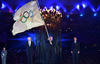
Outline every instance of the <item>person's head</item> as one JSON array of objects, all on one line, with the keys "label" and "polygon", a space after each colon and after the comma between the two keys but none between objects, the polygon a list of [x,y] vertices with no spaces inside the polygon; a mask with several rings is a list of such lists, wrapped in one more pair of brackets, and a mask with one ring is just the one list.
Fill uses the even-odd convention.
[{"label": "person's head", "polygon": [[28,41],[31,41],[31,37],[28,37]]},{"label": "person's head", "polygon": [[49,39],[49,41],[53,41],[53,37],[51,36],[47,39]]},{"label": "person's head", "polygon": [[4,48],[3,46],[3,50],[6,50],[5,46]]},{"label": "person's head", "polygon": [[74,37],[74,41],[76,44],[77,40],[77,37]]},{"label": "person's head", "polygon": [[77,41],[77,37],[74,37],[74,41]]}]

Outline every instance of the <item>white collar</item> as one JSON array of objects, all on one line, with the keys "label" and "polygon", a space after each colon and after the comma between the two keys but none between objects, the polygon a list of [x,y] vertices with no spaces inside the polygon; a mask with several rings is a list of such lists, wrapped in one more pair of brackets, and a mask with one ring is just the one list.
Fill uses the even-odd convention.
[{"label": "white collar", "polygon": [[75,39],[74,43],[76,44],[77,42]]}]

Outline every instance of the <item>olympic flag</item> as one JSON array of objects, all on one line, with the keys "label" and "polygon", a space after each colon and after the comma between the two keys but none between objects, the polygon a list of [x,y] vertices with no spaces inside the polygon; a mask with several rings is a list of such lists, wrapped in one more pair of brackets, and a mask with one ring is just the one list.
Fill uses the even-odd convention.
[{"label": "olympic flag", "polygon": [[44,25],[44,22],[41,17],[40,12],[38,8],[37,2],[36,1],[32,1],[28,3],[23,6],[17,10],[17,11],[14,16],[14,20],[16,21],[13,26],[12,34],[15,35],[17,34],[25,31],[36,27]]}]

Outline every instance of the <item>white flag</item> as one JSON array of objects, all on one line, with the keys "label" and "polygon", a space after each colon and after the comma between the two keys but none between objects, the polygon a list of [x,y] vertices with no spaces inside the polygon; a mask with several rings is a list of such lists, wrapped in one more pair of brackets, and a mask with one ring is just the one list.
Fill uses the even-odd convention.
[{"label": "white flag", "polygon": [[19,7],[19,11],[18,9],[14,16],[14,20],[16,21],[13,26],[13,30],[12,31],[13,35],[15,35],[19,33],[23,32],[32,28],[37,27],[45,24],[44,23],[44,22],[41,17],[40,12],[38,8],[37,2],[36,1],[32,1],[26,4],[20,8]]}]

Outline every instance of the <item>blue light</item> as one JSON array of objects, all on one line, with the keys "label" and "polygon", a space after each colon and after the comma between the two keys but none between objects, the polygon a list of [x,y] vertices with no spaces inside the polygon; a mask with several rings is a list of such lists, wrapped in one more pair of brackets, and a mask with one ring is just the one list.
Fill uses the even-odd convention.
[{"label": "blue light", "polygon": [[10,7],[12,6],[10,6],[5,2],[3,0],[2,4],[1,9],[3,9],[7,7],[9,10],[10,11],[6,10],[4,11],[7,11],[10,13],[13,13],[13,9]]},{"label": "blue light", "polygon": [[97,12],[96,11],[93,7],[92,10],[93,12]]},{"label": "blue light", "polygon": [[80,9],[80,5],[79,4],[75,7],[79,10]]},{"label": "blue light", "polygon": [[[37,42],[37,44],[40,42],[36,40],[39,40],[38,35],[40,34],[34,33],[27,33],[27,35],[23,35],[23,36],[17,38],[11,39],[9,40],[14,40],[22,42],[21,44],[26,44],[24,43],[28,41],[27,38],[30,37],[32,38],[30,39],[34,42],[35,46]],[[20,36],[20,35],[19,34],[19,36]]]},{"label": "blue light", "polygon": [[61,9],[60,8],[57,4],[56,9],[57,10]]},{"label": "blue light", "polygon": [[97,13],[94,13],[94,16],[97,16]]},{"label": "blue light", "polygon": [[62,9],[64,10],[62,11],[66,13],[68,11],[66,9]]},{"label": "blue light", "polygon": [[44,10],[47,10],[47,7],[44,7]]},{"label": "blue light", "polygon": [[61,39],[62,42],[71,41],[71,39]]},{"label": "blue light", "polygon": [[46,11],[47,9],[47,7],[44,7],[43,11]]},{"label": "blue light", "polygon": [[26,3],[21,3],[15,8],[14,12],[16,12],[19,8],[25,4]]},{"label": "blue light", "polygon": [[84,4],[82,4],[83,8],[86,8],[86,4],[82,3]]},{"label": "blue light", "polygon": [[96,11],[99,11],[100,10],[100,6],[99,5]]},{"label": "blue light", "polygon": [[80,14],[81,18],[83,15],[84,14]]},{"label": "blue light", "polygon": [[2,5],[1,9],[4,9],[6,6],[3,2]]},{"label": "blue light", "polygon": [[50,10],[53,10],[53,6],[52,7],[51,5]]},{"label": "blue light", "polygon": [[68,18],[71,16],[67,15],[67,19]]}]

